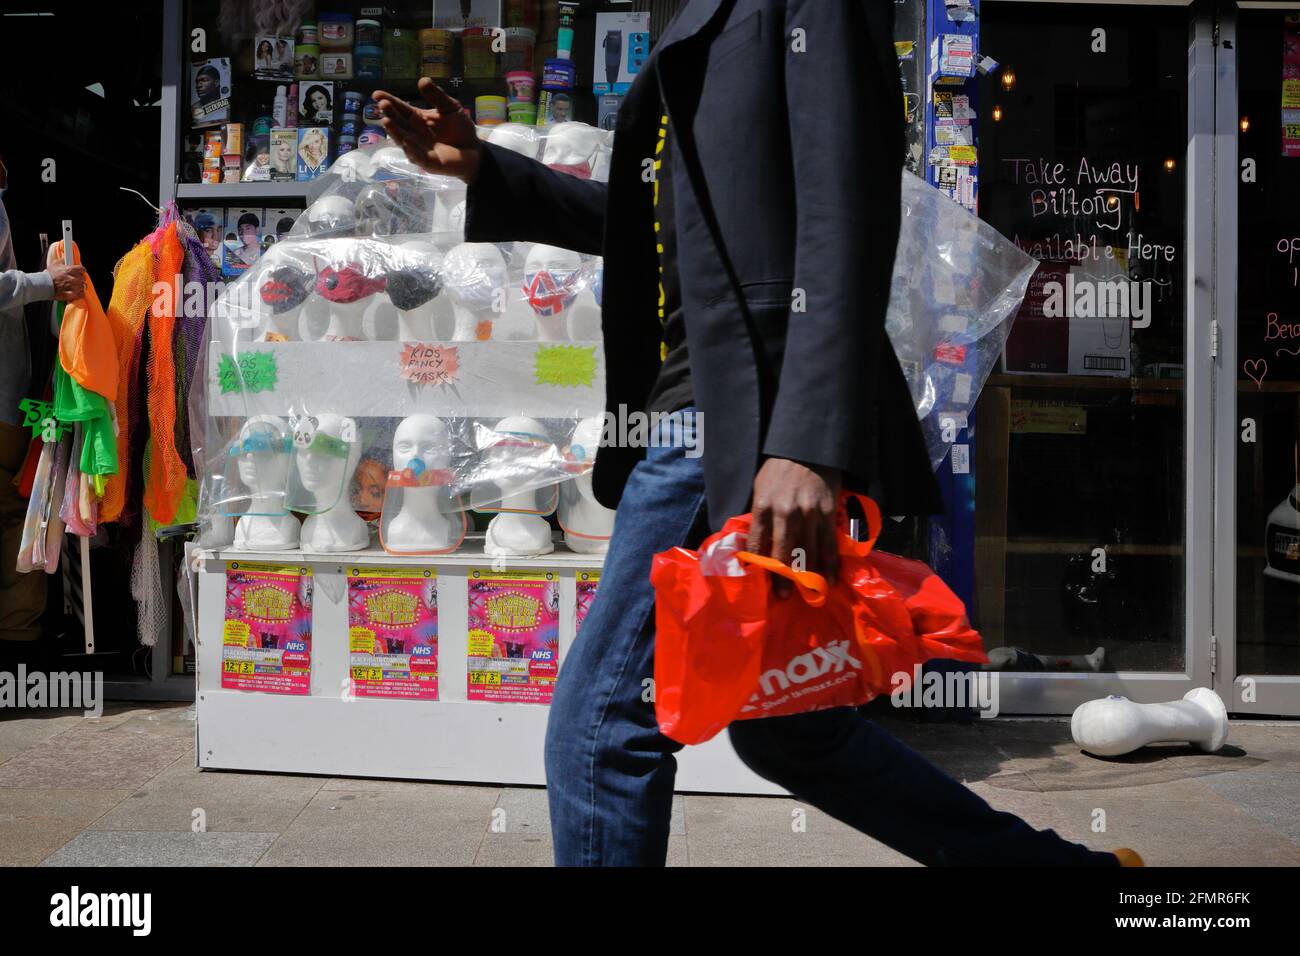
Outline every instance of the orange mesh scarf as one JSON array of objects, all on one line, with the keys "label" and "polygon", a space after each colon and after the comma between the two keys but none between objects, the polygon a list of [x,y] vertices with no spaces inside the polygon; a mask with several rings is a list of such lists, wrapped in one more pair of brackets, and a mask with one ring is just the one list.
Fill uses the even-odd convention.
[{"label": "orange mesh scarf", "polygon": [[151,306],[152,288],[155,276],[155,259],[151,244],[146,240],[138,244],[121,259],[115,271],[113,290],[107,311],[108,319],[117,339],[118,393],[113,397],[118,425],[117,443],[119,472],[108,480],[99,514],[100,521],[112,522],[120,518],[124,509],[130,464],[129,432],[131,427],[131,394],[133,358],[144,323]]},{"label": "orange mesh scarf", "polygon": [[158,281],[171,287],[171,296],[156,296],[150,306],[149,319],[148,413],[152,448],[147,464],[144,503],[153,519],[164,526],[172,523],[185,492],[186,471],[177,451],[175,442],[177,409],[176,402],[174,346],[175,313],[181,302],[182,291],[177,281],[184,264],[184,248],[177,235],[177,224],[173,222],[167,226],[161,238],[158,263]]},{"label": "orange mesh scarf", "polygon": [[[59,356],[62,367],[83,388],[96,392],[111,402],[115,398],[118,388],[118,368],[115,358],[118,348],[113,329],[105,314],[91,282],[87,276],[83,297],[66,305],[59,336]],[[54,261],[62,262],[64,258],[63,241],[57,241],[50,252]],[[73,263],[81,264],[79,248],[73,243]]]}]

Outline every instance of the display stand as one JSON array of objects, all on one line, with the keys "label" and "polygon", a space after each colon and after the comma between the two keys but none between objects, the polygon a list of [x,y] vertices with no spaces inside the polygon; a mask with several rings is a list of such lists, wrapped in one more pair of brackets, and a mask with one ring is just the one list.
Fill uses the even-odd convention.
[{"label": "display stand", "polygon": [[[544,704],[471,701],[467,699],[468,576],[474,568],[491,568],[493,559],[482,554],[482,538],[470,538],[457,553],[435,557],[398,557],[377,549],[345,555],[306,555],[300,552],[198,551],[193,555],[199,582],[198,626],[197,763],[200,768],[517,785],[544,785],[543,753],[548,707]],[[439,699],[435,701],[355,697],[349,692],[347,578],[349,567],[434,568],[438,579]],[[222,645],[227,567],[232,560],[309,566],[314,579],[310,694],[297,696],[222,689]],[[725,733],[704,745],[685,748],[678,756],[678,791],[774,794],[783,792],[747,769],[733,751]],[[559,632],[561,665],[575,637],[576,580],[580,572],[600,569],[601,556],[572,554],[559,543],[556,552],[540,558],[510,558],[509,571],[552,571],[558,576],[560,597]]]}]

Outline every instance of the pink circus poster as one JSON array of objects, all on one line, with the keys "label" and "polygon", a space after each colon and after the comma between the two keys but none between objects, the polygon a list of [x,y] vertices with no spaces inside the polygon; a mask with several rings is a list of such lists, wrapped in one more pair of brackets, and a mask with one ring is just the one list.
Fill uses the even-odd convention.
[{"label": "pink circus poster", "polygon": [[310,694],[312,618],[312,574],[308,567],[240,562],[230,562],[227,566],[221,685],[223,689],[254,691],[293,695]]},{"label": "pink circus poster", "polygon": [[438,700],[438,647],[437,580],[435,570],[427,568],[387,568],[351,567],[347,579],[349,619],[349,663],[352,692],[358,697],[421,700]]},{"label": "pink circus poster", "polygon": [[467,692],[468,700],[549,704],[558,670],[559,575],[552,571],[520,571],[496,572],[485,569],[471,569],[468,578],[468,603]]},{"label": "pink circus poster", "polygon": [[600,575],[599,571],[578,571],[576,577],[575,639],[581,631],[582,626],[595,598],[599,582]]}]

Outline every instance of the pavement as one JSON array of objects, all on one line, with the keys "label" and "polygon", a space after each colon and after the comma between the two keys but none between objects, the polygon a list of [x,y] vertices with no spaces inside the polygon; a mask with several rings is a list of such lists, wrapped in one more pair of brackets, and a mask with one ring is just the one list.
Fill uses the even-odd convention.
[{"label": "pavement", "polygon": [[[110,704],[98,719],[67,711],[0,712],[0,866],[549,865],[551,852],[545,792],[540,788],[465,785],[197,770],[195,766],[193,708],[187,704]],[[886,715],[878,721],[995,805],[1095,848],[1134,847],[1153,865],[1300,865],[1300,722],[1233,721],[1228,746],[1212,756],[1181,745],[1155,747],[1106,761],[1083,754],[1070,740],[1068,720],[1007,718],[964,725],[915,723],[901,716]],[[669,852],[670,866],[915,865],[904,857],[794,799],[687,794],[675,797]]]}]

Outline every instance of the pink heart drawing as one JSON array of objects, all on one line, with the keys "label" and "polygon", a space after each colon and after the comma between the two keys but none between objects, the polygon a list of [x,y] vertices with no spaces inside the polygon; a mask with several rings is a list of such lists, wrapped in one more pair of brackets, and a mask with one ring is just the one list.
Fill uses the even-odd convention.
[{"label": "pink heart drawing", "polygon": [[1262,387],[1262,383],[1268,371],[1267,361],[1264,359],[1254,359],[1243,362],[1243,372],[1254,381],[1258,387]]}]

